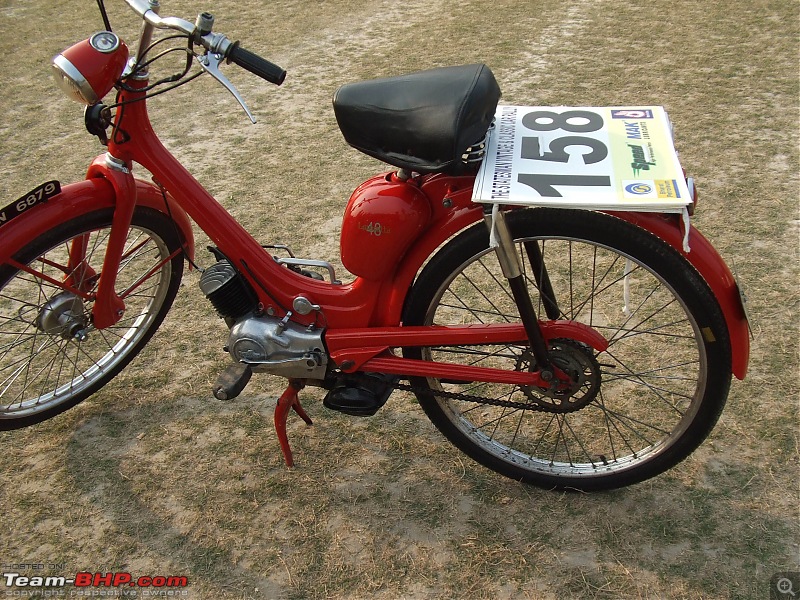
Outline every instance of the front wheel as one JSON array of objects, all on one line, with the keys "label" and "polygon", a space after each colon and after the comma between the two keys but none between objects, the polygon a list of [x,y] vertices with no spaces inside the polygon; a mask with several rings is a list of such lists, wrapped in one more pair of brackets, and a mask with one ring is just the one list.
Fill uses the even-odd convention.
[{"label": "front wheel", "polygon": [[174,225],[165,215],[149,208],[136,207],[117,276],[116,292],[125,301],[126,309],[121,320],[111,327],[95,330],[91,321],[94,294],[100,277],[114,209],[106,209],[78,216],[39,235],[13,255],[17,265],[0,265],[0,430],[14,429],[40,422],[74,406],[95,392],[112,378],[138,354],[159,326],[174,300],[183,273],[183,257],[180,240]]},{"label": "front wheel", "polygon": [[[506,217],[539,319],[582,321],[610,342],[607,351],[599,352],[572,338],[549,340],[551,362],[570,375],[574,384],[566,390],[421,378],[411,382],[422,407],[439,430],[460,449],[480,463],[508,477],[547,488],[608,489],[638,482],[663,472],[688,456],[710,433],[724,405],[731,380],[730,343],[720,308],[705,282],[682,256],[652,234],[611,216],[593,212],[537,209],[509,211]],[[517,308],[493,252],[489,248],[486,227],[481,223],[454,237],[431,260],[416,280],[406,305],[403,324],[414,325],[519,322]],[[532,370],[536,366],[528,348],[521,344],[487,346],[406,348],[403,353],[412,358],[516,370]]]}]

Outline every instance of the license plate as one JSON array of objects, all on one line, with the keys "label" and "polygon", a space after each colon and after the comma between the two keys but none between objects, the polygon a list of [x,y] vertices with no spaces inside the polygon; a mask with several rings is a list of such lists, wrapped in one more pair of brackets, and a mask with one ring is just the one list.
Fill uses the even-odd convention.
[{"label": "license plate", "polygon": [[27,193],[14,202],[1,209],[0,210],[0,226],[4,225],[20,215],[41,203],[43,203],[61,192],[60,182],[54,180],[43,183]]}]

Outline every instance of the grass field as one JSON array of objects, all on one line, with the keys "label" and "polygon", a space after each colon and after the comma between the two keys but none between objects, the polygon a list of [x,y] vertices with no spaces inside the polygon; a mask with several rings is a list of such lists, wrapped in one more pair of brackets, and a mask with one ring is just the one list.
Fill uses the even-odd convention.
[{"label": "grass field", "polygon": [[[352,189],[384,166],[348,148],[337,129],[329,99],[344,82],[472,61],[490,64],[503,90],[503,103],[533,105],[665,105],[673,122],[681,163],[697,179],[701,197],[694,221],[747,284],[755,334],[748,378],[733,384],[727,408],[709,440],[688,460],[662,476],[620,491],[588,495],[549,492],[517,484],[473,464],[439,435],[410,396],[396,393],[377,416],[361,420],[325,410],[318,390],[305,390],[303,402],[316,426],[289,421],[297,468],[286,470],[272,426],[272,412],[283,381],[258,376],[234,403],[213,401],[210,386],[229,359],[221,350],[227,331],[197,287],[197,273],[187,273],[176,304],[153,342],[123,374],[82,405],[44,424],[0,435],[0,573],[69,575],[81,571],[125,571],[138,575],[186,576],[191,599],[454,598],[768,598],[774,573],[800,570],[798,315],[799,94],[800,4],[784,0],[724,0],[632,3],[615,0],[383,1],[218,0],[213,6],[189,0],[162,0],[163,12],[191,19],[202,9],[216,13],[218,28],[289,70],[286,83],[278,89],[230,66],[226,71],[260,121],[253,127],[228,93],[207,78],[151,102],[152,119],[164,142],[255,236],[265,243],[288,242],[298,255],[338,262],[339,216]],[[51,56],[102,27],[94,2],[88,0],[0,0],[4,30],[0,71],[0,206],[43,181],[79,179],[101,147],[83,131],[81,107],[63,98],[49,77]],[[107,0],[114,29],[133,43],[139,24],[122,2]],[[207,244],[198,230],[197,248]]]}]

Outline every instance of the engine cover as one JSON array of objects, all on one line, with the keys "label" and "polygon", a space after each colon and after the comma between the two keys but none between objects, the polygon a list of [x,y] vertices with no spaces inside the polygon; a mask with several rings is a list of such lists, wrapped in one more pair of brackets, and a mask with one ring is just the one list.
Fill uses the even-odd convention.
[{"label": "engine cover", "polygon": [[328,362],[322,339],[322,329],[313,329],[273,317],[262,316],[245,318],[236,322],[231,329],[228,346],[230,354],[236,362],[248,364],[256,372],[264,372],[289,378],[306,379],[324,379]]}]

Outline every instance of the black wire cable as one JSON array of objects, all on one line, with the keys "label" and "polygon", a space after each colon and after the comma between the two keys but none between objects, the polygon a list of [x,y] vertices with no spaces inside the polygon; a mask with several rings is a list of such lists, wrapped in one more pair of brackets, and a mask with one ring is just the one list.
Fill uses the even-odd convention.
[{"label": "black wire cable", "polygon": [[103,20],[104,26],[107,31],[111,32],[112,30],[106,9],[103,0],[96,0]]},{"label": "black wire cable", "polygon": [[[160,85],[177,81],[186,76],[191,68],[193,58],[196,56],[191,45],[186,48],[170,48],[150,59],[135,65],[129,76],[132,76],[142,71],[150,65],[169,54],[175,52],[185,52],[187,56],[186,64],[182,72],[160,80],[143,88],[135,89],[129,87],[120,81],[119,86],[127,91],[149,91]],[[170,36],[154,43],[149,46],[142,55],[142,59],[158,44],[165,40],[182,38],[185,36]]]},{"label": "black wire cable", "polygon": [[180,241],[181,249],[187,262],[197,271],[202,274],[205,270],[200,267],[193,261],[188,249],[183,235],[174,219],[168,199],[166,190],[160,182],[154,180],[161,192],[169,219],[171,222],[177,237]]},{"label": "black wire cable", "polygon": [[[117,87],[132,92],[143,92],[147,94],[140,98],[110,105],[109,108],[114,108],[135,102],[148,99],[175,89],[195,79],[205,72],[201,70],[187,78],[187,75],[191,69],[193,60],[197,55],[194,51],[192,40],[183,35],[173,35],[154,41],[142,54],[142,58],[146,57],[157,45],[167,40],[180,39],[189,39],[189,45],[185,48],[170,48],[147,60],[136,65],[129,76],[134,75],[165,56],[173,52],[185,52],[187,56],[186,65],[182,72],[160,80],[143,88],[133,88],[120,81]],[[146,93],[160,85],[175,82],[175,84],[153,93]]]},{"label": "black wire cable", "polygon": [[[116,108],[151,98],[175,89],[191,81],[204,74],[202,70],[173,85],[140,98],[124,101],[126,102],[120,102],[110,105],[109,108]],[[140,90],[130,89],[125,86],[126,91],[142,91]],[[146,89],[152,89],[151,85]]]}]

